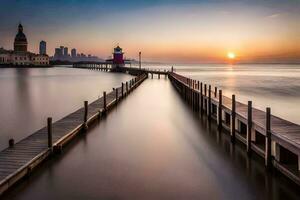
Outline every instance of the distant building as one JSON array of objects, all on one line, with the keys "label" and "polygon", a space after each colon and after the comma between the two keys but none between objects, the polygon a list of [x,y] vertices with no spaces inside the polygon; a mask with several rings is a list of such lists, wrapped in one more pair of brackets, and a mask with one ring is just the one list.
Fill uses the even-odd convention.
[{"label": "distant building", "polygon": [[62,49],[60,48],[55,48],[55,51],[54,58],[58,60],[62,59],[63,55]]},{"label": "distant building", "polygon": [[45,41],[41,41],[39,45],[39,54],[42,55],[46,55],[47,54],[46,51],[46,42]]},{"label": "distant building", "polygon": [[71,56],[72,58],[76,58],[77,54],[76,53],[76,49],[74,47],[71,51]]},{"label": "distant building", "polygon": [[27,46],[28,44],[26,36],[23,32],[23,27],[20,23],[18,27],[18,32],[15,37],[14,44],[14,50],[6,50],[2,48],[0,50],[0,65],[4,65],[25,66],[29,66],[33,65],[38,66],[45,66],[49,65],[49,57],[45,54],[41,55],[33,53],[27,51]]},{"label": "distant building", "polygon": [[113,56],[112,61],[111,59],[113,65],[111,66],[114,68],[120,67],[124,67],[125,63],[123,56],[124,53],[123,52],[121,47],[119,46],[118,46],[114,48]]},{"label": "distant building", "polygon": [[64,47],[63,50],[63,55],[64,57],[68,57],[68,47]]},{"label": "distant building", "polygon": [[23,32],[23,27],[20,23],[18,27],[18,32],[16,36],[15,35],[14,46],[14,51],[17,52],[27,52],[27,46],[28,44],[26,36]]}]

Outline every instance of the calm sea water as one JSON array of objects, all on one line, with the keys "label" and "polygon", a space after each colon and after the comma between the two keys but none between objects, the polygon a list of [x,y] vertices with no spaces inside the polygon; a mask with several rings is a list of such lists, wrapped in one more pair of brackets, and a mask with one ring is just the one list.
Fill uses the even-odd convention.
[{"label": "calm sea water", "polygon": [[[229,97],[233,94],[235,94],[238,101],[246,103],[250,100],[253,101],[253,106],[262,110],[266,110],[266,107],[271,107],[273,114],[298,124],[300,124],[300,65],[290,65],[274,64],[270,65],[264,64],[249,64],[237,65],[215,64],[202,64],[200,65],[174,65],[176,72],[199,81],[212,85],[212,90],[216,86],[220,89],[222,89],[224,94]],[[153,68],[158,68],[163,65],[158,65]]]},{"label": "calm sea water", "polygon": [[66,148],[61,155],[57,155],[47,162],[27,179],[8,192],[2,199],[24,200],[39,199],[49,200],[56,199],[124,199],[128,200],[177,199],[189,200],[196,199],[250,199],[299,199],[300,190],[286,178],[275,173],[273,175],[265,172],[263,159],[253,156],[248,158],[245,148],[239,144],[232,145],[229,136],[218,132],[215,123],[209,124],[206,119],[194,114],[180,97],[167,79],[148,79],[115,108],[107,117],[94,127],[86,134],[80,136]]},{"label": "calm sea water", "polygon": [[31,134],[35,131],[45,126],[47,117],[52,117],[55,121],[83,106],[83,100],[91,101],[95,100],[102,95],[103,91],[111,91],[113,87],[119,86],[122,81],[129,80],[131,76],[123,74],[112,74],[87,70],[56,67],[57,68],[37,69],[0,69],[0,131],[0,149],[5,149],[8,145],[8,139],[13,138],[17,141]]}]

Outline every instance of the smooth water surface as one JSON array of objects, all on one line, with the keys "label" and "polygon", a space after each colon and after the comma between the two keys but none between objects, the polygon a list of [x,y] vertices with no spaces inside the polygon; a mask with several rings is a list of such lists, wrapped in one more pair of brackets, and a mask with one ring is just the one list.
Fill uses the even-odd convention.
[{"label": "smooth water surface", "polygon": [[276,174],[265,173],[264,163],[261,158],[257,158],[254,153],[250,160],[243,146],[238,143],[232,146],[229,136],[223,133],[218,133],[215,123],[208,124],[207,120],[193,113],[180,97],[167,79],[148,79],[122,102],[103,120],[86,134],[79,137],[66,148],[61,155],[57,155],[47,162],[27,179],[8,192],[2,199],[22,200],[41,199],[45,200],[60,199],[106,199],[150,200],[157,199],[180,199],[184,200],[201,199],[275,199],[299,199],[300,190],[286,178]]},{"label": "smooth water surface", "polygon": [[12,138],[18,141],[45,126],[47,117],[53,117],[54,122],[59,119],[83,106],[83,101],[87,100],[91,102],[102,96],[103,91],[111,91],[113,87],[120,86],[122,81],[129,80],[131,76],[124,74],[116,74],[80,69],[56,67],[54,68],[46,68],[0,69],[0,128],[0,150],[8,147],[8,140]]},{"label": "smooth water surface", "polygon": [[[272,114],[293,122],[299,124],[300,124],[300,109],[299,105],[300,101],[300,65],[268,64],[236,64],[232,65],[224,64],[206,64],[184,65],[180,65],[173,65],[177,73],[210,85],[211,83],[213,91],[215,86],[223,90],[223,94],[230,97],[235,94],[237,100],[247,104],[249,100],[253,101],[253,106],[262,110],[266,110],[266,107],[271,107]],[[148,65],[144,67],[161,68],[171,69],[170,65]]]}]

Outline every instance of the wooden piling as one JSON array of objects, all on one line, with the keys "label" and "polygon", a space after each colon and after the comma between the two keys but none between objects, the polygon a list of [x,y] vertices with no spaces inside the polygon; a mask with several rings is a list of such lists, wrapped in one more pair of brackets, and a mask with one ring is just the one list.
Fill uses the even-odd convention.
[{"label": "wooden piling", "polygon": [[124,96],[124,83],[122,82],[121,91],[122,99]]},{"label": "wooden piling", "polygon": [[206,99],[207,95],[207,86],[208,85],[204,84],[204,108],[207,115],[207,97]]},{"label": "wooden piling", "polygon": [[222,90],[219,90],[219,98],[218,113],[218,118],[217,123],[218,121],[218,127],[220,131],[222,128],[222,96],[223,98],[222,94]]},{"label": "wooden piling", "polygon": [[249,156],[251,152],[251,141],[252,125],[252,101],[248,101],[248,111],[247,126],[247,152]]},{"label": "wooden piling", "polygon": [[217,87],[215,87],[214,96],[216,99],[217,95]]},{"label": "wooden piling", "polygon": [[271,108],[267,107],[266,110],[266,131],[265,152],[265,165],[268,169],[272,166],[271,159]]},{"label": "wooden piling", "polygon": [[212,108],[211,103],[211,85],[209,85],[209,89],[208,94],[209,92],[208,97],[208,119],[211,120],[211,106]]},{"label": "wooden piling", "polygon": [[103,107],[105,113],[107,109],[106,96],[106,91],[104,91],[103,94]]},{"label": "wooden piling", "polygon": [[14,146],[14,142],[15,144],[14,139],[9,139],[9,148],[13,148]]},{"label": "wooden piling", "polygon": [[231,140],[234,144],[235,140],[235,128],[236,112],[236,101],[234,93],[232,96],[232,102],[231,117]]},{"label": "wooden piling", "polygon": [[88,127],[87,126],[88,112],[88,101],[84,101],[84,128],[86,131]]},{"label": "wooden piling", "polygon": [[126,95],[128,95],[128,81],[126,81]]},{"label": "wooden piling", "polygon": [[118,101],[118,88],[115,89],[115,94],[116,96],[115,95],[116,101],[117,103]]},{"label": "wooden piling", "polygon": [[200,105],[201,115],[203,112],[203,84],[201,81],[200,86]]},{"label": "wooden piling", "polygon": [[53,146],[52,137],[52,119],[53,118],[49,117],[47,119],[47,127],[48,141],[48,148],[51,148],[51,150]]}]

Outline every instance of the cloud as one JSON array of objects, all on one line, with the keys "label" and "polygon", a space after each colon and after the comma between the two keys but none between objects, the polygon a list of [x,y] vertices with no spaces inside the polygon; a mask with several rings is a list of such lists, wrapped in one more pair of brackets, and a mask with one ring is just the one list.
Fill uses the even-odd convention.
[{"label": "cloud", "polygon": [[280,13],[276,13],[271,15],[270,15],[265,18],[269,18],[272,19],[280,17],[282,15]]}]

